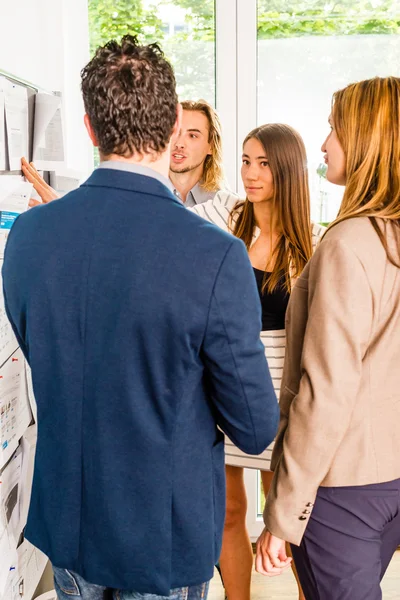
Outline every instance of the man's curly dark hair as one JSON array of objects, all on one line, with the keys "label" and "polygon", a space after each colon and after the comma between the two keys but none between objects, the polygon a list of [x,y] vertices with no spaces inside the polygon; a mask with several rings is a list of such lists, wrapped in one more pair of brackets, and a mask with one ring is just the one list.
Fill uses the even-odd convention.
[{"label": "man's curly dark hair", "polygon": [[115,39],[98,48],[95,55],[81,72],[81,83],[84,105],[99,145],[99,150],[103,156],[114,154],[129,158],[134,153],[153,153],[158,154],[164,151],[170,139],[176,119],[177,102],[176,83],[173,70],[158,44],[140,46],[136,36],[125,35],[119,44]]}]

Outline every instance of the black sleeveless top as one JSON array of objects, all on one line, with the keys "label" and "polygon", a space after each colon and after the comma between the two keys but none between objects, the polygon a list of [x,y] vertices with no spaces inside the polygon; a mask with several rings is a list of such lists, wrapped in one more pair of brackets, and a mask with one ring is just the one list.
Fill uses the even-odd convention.
[{"label": "black sleeveless top", "polygon": [[260,297],[262,312],[262,331],[275,330],[280,330],[285,328],[285,315],[289,299],[289,294],[284,287],[285,279],[283,275],[280,282],[272,293],[266,291],[262,293],[262,288],[265,274],[270,277],[271,273],[266,273],[262,270],[253,268]]}]

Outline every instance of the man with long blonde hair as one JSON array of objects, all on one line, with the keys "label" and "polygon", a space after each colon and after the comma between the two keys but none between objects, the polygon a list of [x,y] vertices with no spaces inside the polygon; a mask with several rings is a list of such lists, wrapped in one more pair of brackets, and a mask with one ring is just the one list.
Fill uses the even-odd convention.
[{"label": "man with long blonde hair", "polygon": [[203,100],[194,101],[190,100],[181,102],[183,110],[181,130],[173,145],[171,153],[170,179],[174,186],[176,195],[184,202],[187,207],[195,206],[213,198],[223,185],[221,125],[217,114],[210,104]]},{"label": "man with long blonde hair", "polygon": [[[224,179],[222,161],[222,137],[220,120],[216,112],[209,103],[204,100],[186,100],[181,103],[183,108],[181,129],[171,149],[171,160],[169,177],[174,187],[174,194],[189,208],[213,198],[218,191],[224,187]],[[32,163],[28,163],[23,157],[22,162],[22,171],[27,180],[32,183],[36,192],[40,196],[41,201],[32,198],[29,205],[33,206],[42,203],[47,203],[59,197],[58,193],[45,182]]]}]

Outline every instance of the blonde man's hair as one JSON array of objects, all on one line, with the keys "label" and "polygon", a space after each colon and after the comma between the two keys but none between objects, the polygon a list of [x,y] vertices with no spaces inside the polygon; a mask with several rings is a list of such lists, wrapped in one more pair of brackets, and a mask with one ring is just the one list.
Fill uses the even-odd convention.
[{"label": "blonde man's hair", "polygon": [[203,176],[201,184],[204,189],[212,192],[217,191],[222,188],[224,179],[222,161],[222,137],[220,120],[216,112],[210,104],[201,98],[200,100],[196,101],[189,100],[181,102],[183,110],[202,112],[206,117],[209,124],[209,138],[208,140],[211,145],[211,150],[212,154],[207,156],[205,160],[204,167]]},{"label": "blonde man's hair", "polygon": [[400,78],[394,77],[381,78],[377,77],[350,85],[334,94],[332,104],[332,120],[337,136],[345,155],[346,187],[337,219],[332,223],[331,227],[344,220],[356,217],[368,217],[375,229],[391,262],[400,267],[389,251],[385,234],[376,219],[385,219],[386,225],[392,224],[397,238],[399,234],[400,214]]}]

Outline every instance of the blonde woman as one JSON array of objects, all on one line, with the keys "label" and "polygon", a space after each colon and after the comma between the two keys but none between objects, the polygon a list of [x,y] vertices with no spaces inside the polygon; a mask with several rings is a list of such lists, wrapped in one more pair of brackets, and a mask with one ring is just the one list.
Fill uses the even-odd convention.
[{"label": "blonde woman", "polygon": [[328,167],[327,176],[331,182],[346,186],[338,217],[328,230],[315,254],[294,288],[287,315],[287,351],[280,399],[281,421],[273,456],[274,477],[264,513],[266,528],[259,541],[256,563],[258,571],[270,575],[278,574],[287,563],[284,541],[289,541],[307,600],[378,600],[382,598],[380,582],[395,550],[400,543],[400,368],[400,78],[390,77],[372,79],[348,86],[334,95],[330,119],[331,131],[322,147]]},{"label": "blonde woman", "polygon": [[[220,191],[214,199],[192,209],[205,218],[243,240],[248,250],[258,287],[262,306],[262,329],[261,336],[277,395],[279,395],[285,349],[285,312],[294,282],[299,277],[308,261],[323,231],[322,227],[311,223],[307,165],[305,149],[300,135],[289,126],[280,124],[269,124],[254,129],[246,138],[243,145],[242,168],[241,174],[246,192],[246,200],[240,201],[235,195]],[[227,509],[220,566],[228,600],[249,600],[251,574],[253,558],[251,543],[245,525],[247,503],[243,477],[243,467],[260,469],[264,491],[268,493],[271,477],[270,466],[271,448],[257,458],[245,455],[227,439],[226,449]],[[305,598],[299,588],[299,599]]]}]

